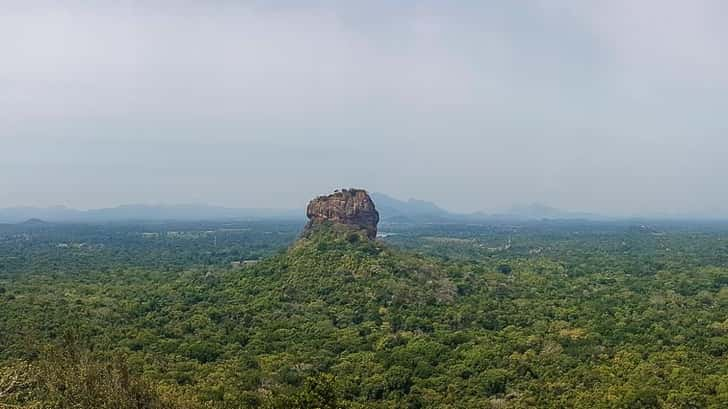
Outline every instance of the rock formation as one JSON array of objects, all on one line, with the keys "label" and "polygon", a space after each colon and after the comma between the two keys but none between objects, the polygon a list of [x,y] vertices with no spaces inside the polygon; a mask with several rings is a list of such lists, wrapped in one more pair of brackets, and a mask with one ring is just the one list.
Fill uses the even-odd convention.
[{"label": "rock formation", "polygon": [[344,225],[364,232],[369,239],[375,239],[377,232],[377,225],[379,221],[379,214],[371,198],[365,190],[357,189],[342,189],[328,195],[315,198],[307,205],[307,216],[309,220],[304,231],[304,235],[319,225],[327,223]]}]

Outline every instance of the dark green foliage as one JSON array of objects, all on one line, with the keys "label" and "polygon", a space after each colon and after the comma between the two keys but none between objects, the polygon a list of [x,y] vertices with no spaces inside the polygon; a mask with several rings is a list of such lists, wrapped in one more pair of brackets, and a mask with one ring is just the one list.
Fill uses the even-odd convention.
[{"label": "dark green foliage", "polygon": [[184,355],[190,358],[194,359],[203,364],[215,361],[221,354],[220,348],[217,344],[203,341],[198,341],[191,344],[184,350]]},{"label": "dark green foliage", "polygon": [[343,407],[338,403],[336,387],[334,377],[329,374],[318,374],[320,375],[308,377],[300,390],[287,396],[279,396],[274,398],[264,406],[270,409],[339,409]]},{"label": "dark green foliage", "polygon": [[512,272],[512,268],[507,264],[502,264],[497,267],[498,272],[499,272],[503,274],[511,274]]}]

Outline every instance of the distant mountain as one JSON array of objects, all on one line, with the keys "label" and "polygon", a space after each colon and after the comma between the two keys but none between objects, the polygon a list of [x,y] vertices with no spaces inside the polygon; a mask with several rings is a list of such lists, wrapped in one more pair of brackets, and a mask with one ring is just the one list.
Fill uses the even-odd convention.
[{"label": "distant mountain", "polygon": [[19,224],[26,226],[41,226],[51,224],[40,219],[34,218],[25,221]]},{"label": "distant mountain", "polygon": [[481,212],[467,214],[453,213],[446,210],[431,202],[413,199],[402,201],[382,193],[373,193],[372,196],[383,222],[398,223],[418,223],[473,222],[500,222],[538,220],[546,219],[557,220],[574,220],[578,219],[589,220],[606,220],[607,218],[592,213],[567,211],[537,203],[514,206],[506,212],[492,214]]},{"label": "distant mountain", "polygon": [[55,206],[46,208],[24,207],[17,207],[0,209],[0,222],[7,223],[20,223],[34,219],[48,221],[57,221],[74,220],[80,218],[83,214],[83,212],[75,209],[71,209],[63,206]]},{"label": "distant mountain", "polygon": [[86,210],[78,210],[60,206],[47,208],[19,207],[0,209],[0,223],[19,223],[33,219],[42,220],[46,222],[83,222],[90,223],[128,221],[153,221],[170,220],[183,221],[206,220],[245,219],[304,219],[300,211],[271,209],[242,209],[203,205],[137,205],[126,205],[110,208]]},{"label": "distant mountain", "polygon": [[385,222],[399,222],[403,223],[422,222],[429,222],[442,221],[459,217],[439,207],[434,203],[422,200],[412,199],[405,201],[397,199],[382,193],[372,193],[371,196],[380,214],[381,220]]},{"label": "distant mountain", "polygon": [[490,218],[506,219],[525,220],[539,220],[543,219],[562,220],[584,219],[585,220],[603,220],[607,218],[596,214],[584,212],[576,212],[564,210],[538,203],[533,203],[526,205],[514,205],[508,212],[486,216]]},{"label": "distant mountain", "polygon": [[303,218],[299,211],[267,209],[248,209],[232,208],[204,205],[124,205],[119,207],[104,209],[90,210],[86,212],[87,218],[93,220],[180,220],[203,220],[265,218]]},{"label": "distant mountain", "polygon": [[[0,223],[19,223],[33,219],[41,220],[45,222],[71,222],[94,223],[134,221],[176,221],[273,219],[286,220],[305,220],[305,214],[298,210],[278,209],[250,209],[191,204],[181,205],[154,205],[132,204],[109,208],[82,210],[59,206],[45,208],[27,207],[17,207],[0,209]],[[562,219],[607,220],[611,219],[589,213],[565,211],[538,203],[529,205],[515,206],[503,213],[490,214],[482,212],[463,214],[450,212],[429,201],[413,199],[401,200],[382,193],[372,193],[371,196],[380,215],[381,221],[387,223],[433,223],[502,222],[549,219],[556,220]]]}]

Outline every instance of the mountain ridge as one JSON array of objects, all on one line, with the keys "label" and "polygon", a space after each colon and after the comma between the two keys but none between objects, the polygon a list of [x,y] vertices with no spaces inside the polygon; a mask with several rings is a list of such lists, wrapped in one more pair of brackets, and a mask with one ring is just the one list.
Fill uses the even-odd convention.
[{"label": "mountain ridge", "polygon": [[243,219],[302,219],[303,216],[299,210],[279,209],[231,208],[219,206],[189,204],[167,205],[127,204],[114,207],[84,210],[75,209],[63,206],[39,207],[20,206],[0,209],[0,223],[20,223],[32,219],[37,219],[49,222],[84,222],[88,223],[109,222],[136,221],[174,220],[183,221],[208,220]]},{"label": "mountain ridge", "polygon": [[[32,219],[38,219],[47,222],[71,222],[94,223],[108,222],[173,220],[180,221],[216,220],[265,219],[288,220],[305,220],[305,214],[298,209],[238,208],[200,204],[126,204],[113,207],[81,210],[63,206],[39,207],[23,206],[0,208],[0,223],[19,223]],[[372,192],[371,196],[380,214],[382,223],[430,223],[523,221],[548,219],[553,220],[612,220],[612,218],[592,213],[563,210],[539,203],[524,205],[517,205],[504,212],[490,213],[485,212],[463,213],[451,212],[433,202],[413,198],[402,200],[380,192]]]}]

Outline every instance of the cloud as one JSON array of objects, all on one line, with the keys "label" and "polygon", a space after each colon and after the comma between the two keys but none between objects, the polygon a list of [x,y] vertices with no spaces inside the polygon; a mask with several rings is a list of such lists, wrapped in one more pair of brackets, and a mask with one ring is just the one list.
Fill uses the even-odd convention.
[{"label": "cloud", "polygon": [[436,200],[457,210],[497,210],[517,202],[540,201],[567,208],[623,213],[722,206],[727,198],[715,186],[728,169],[721,158],[728,153],[722,107],[726,105],[726,53],[720,52],[727,30],[719,19],[725,6],[717,2],[639,1],[588,2],[566,0],[499,4],[476,2],[217,2],[94,2],[10,2],[0,20],[0,173],[0,204],[67,204],[88,207],[135,201],[168,201],[202,197],[213,203],[240,206],[254,197],[273,205],[300,203],[333,187],[357,185],[394,194]]},{"label": "cloud", "polygon": [[0,70],[0,80],[8,91],[2,99],[6,119],[78,120],[88,116],[139,120],[177,117],[219,119],[300,121],[311,117],[337,116],[346,111],[367,108],[376,112],[377,107],[415,110],[434,106],[445,107],[471,97],[467,84],[474,81],[477,74],[464,60],[450,53],[434,16],[408,15],[393,35],[400,41],[390,42],[387,35],[354,30],[335,14],[320,10],[235,8],[219,14],[209,9],[189,8],[174,12],[134,8],[51,10],[4,17],[0,31],[6,62]]},{"label": "cloud", "polygon": [[[725,40],[728,36],[728,29],[723,18],[728,10],[728,6],[725,2],[713,0],[686,1],[672,0],[648,0],[640,1],[617,0],[605,2],[566,1],[566,9],[597,41],[604,50],[613,68],[622,71],[627,75],[646,76],[643,80],[655,79],[681,81],[693,86],[717,86],[724,87],[728,85],[728,55],[725,51]],[[543,3],[553,5],[554,2]]]}]

